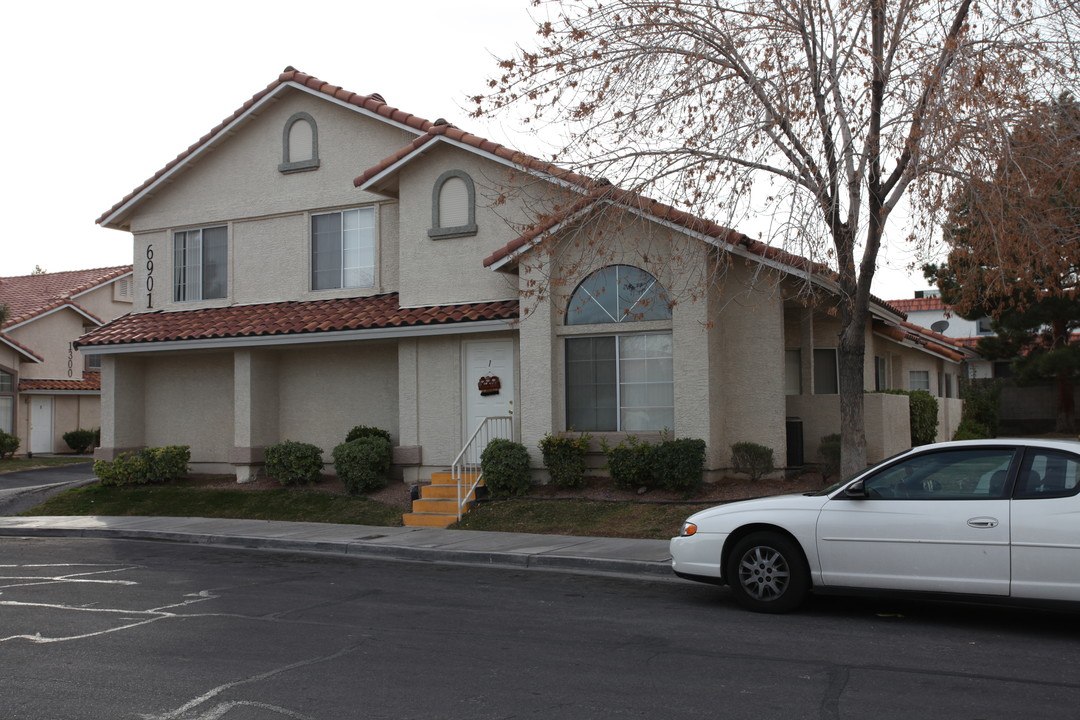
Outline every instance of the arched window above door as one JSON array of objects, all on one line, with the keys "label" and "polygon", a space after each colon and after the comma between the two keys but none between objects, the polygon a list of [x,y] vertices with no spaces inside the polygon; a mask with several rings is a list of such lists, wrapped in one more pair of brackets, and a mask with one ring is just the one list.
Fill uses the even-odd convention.
[{"label": "arched window above door", "polygon": [[600,269],[588,276],[576,288],[566,314],[566,325],[576,325],[627,322],[649,320],[671,320],[672,314],[665,289],[653,275],[639,268],[628,265],[612,265]]}]

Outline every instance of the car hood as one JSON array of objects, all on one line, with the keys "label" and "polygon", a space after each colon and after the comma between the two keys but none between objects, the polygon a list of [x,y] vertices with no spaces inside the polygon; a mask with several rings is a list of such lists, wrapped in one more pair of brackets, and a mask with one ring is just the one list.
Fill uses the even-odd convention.
[{"label": "car hood", "polygon": [[714,526],[726,525],[725,519],[739,517],[739,524],[743,524],[742,518],[749,514],[761,514],[766,516],[778,513],[818,511],[831,499],[826,495],[789,494],[738,501],[709,508],[694,514],[688,518],[688,522],[692,522],[698,525],[700,530],[711,531],[723,531],[723,528]]}]

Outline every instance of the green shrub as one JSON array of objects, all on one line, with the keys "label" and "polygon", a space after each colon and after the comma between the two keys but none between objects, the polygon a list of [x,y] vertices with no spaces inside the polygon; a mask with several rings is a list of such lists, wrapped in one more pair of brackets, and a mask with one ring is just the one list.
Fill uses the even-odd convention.
[{"label": "green shrub", "polygon": [[345,439],[346,443],[362,438],[369,437],[379,437],[385,439],[387,443],[392,445],[392,441],[390,432],[381,428],[371,426],[359,425],[352,428],[347,435]]},{"label": "green shrub", "polygon": [[539,448],[542,452],[544,465],[549,471],[553,484],[558,487],[574,488],[583,486],[585,481],[586,455],[591,437],[586,433],[575,437],[546,434],[539,444]]},{"label": "green shrub", "polygon": [[961,378],[960,383],[960,396],[963,401],[963,405],[961,425],[966,421],[970,421],[985,429],[986,434],[981,437],[993,438],[997,436],[1000,425],[1000,398],[1002,385],[1000,380],[990,379],[975,379]]},{"label": "green shrub", "polygon": [[490,441],[481,454],[481,466],[484,483],[493,497],[508,497],[524,495],[529,491],[531,485],[530,460],[527,449],[522,444],[501,438],[497,438]]},{"label": "green shrub", "polygon": [[952,440],[963,440],[984,439],[992,437],[988,428],[977,421],[965,418],[961,420],[957,429],[953,436]]},{"label": "green shrub", "polygon": [[841,436],[838,432],[830,435],[823,436],[819,445],[818,452],[822,459],[822,463],[821,467],[822,477],[826,480],[831,477],[839,474],[841,466]]},{"label": "green shrub", "polygon": [[666,440],[655,446],[653,455],[655,480],[663,490],[681,493],[688,498],[700,491],[703,481],[702,476],[705,460],[706,443],[703,439],[683,438],[682,439]]},{"label": "green shrub", "polygon": [[20,439],[16,436],[0,430],[0,459],[6,456],[13,457],[20,444]]},{"label": "green shrub", "polygon": [[360,437],[337,446],[331,451],[336,474],[350,495],[361,495],[386,487],[391,463],[391,447],[389,439],[375,435]]},{"label": "green shrub", "polygon": [[63,434],[62,438],[71,450],[78,454],[82,454],[86,452],[90,449],[99,446],[100,430],[77,429]]},{"label": "green shrub", "polygon": [[913,447],[932,443],[936,440],[938,424],[938,401],[925,390],[918,390],[909,393],[911,432],[911,442]]},{"label": "green shrub", "polygon": [[277,479],[281,485],[311,484],[317,481],[323,468],[322,449],[312,444],[287,440],[267,447],[265,451],[265,467],[268,475]]},{"label": "green shrub", "polygon": [[98,460],[93,463],[93,471],[100,481],[101,485],[108,486],[121,486],[135,484],[144,484],[148,481],[147,460],[141,453],[133,452],[120,453],[113,461]]},{"label": "green shrub", "polygon": [[187,473],[190,456],[190,446],[167,446],[146,448],[136,452],[122,453],[112,461],[97,460],[92,467],[102,485],[121,485],[161,483],[176,479]]},{"label": "green shrub", "polygon": [[751,442],[738,442],[731,445],[733,468],[738,472],[746,473],[752,481],[757,481],[762,477],[774,471],[775,467],[772,448]]},{"label": "green shrub", "polygon": [[654,464],[655,446],[647,442],[641,442],[634,436],[629,436],[613,448],[602,440],[601,444],[607,459],[607,468],[616,486],[625,489],[634,489],[653,486],[655,482]]},{"label": "green shrub", "polygon": [[934,443],[937,435],[938,421],[938,401],[925,390],[908,391],[900,390],[887,390],[882,392],[886,394],[901,395],[906,395],[909,399],[910,440],[912,447]]}]

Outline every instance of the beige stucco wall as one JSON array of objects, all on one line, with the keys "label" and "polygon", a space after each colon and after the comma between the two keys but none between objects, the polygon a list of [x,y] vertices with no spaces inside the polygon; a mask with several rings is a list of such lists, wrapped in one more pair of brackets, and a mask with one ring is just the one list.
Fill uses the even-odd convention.
[{"label": "beige stucco wall", "polygon": [[[396,241],[396,202],[353,188],[353,177],[412,140],[416,135],[296,90],[268,107],[227,140],[138,207],[130,222],[134,240],[136,311],[147,310],[146,286],[148,273],[153,273],[153,309],[172,310],[243,303],[365,295],[396,289],[398,268]],[[310,292],[310,213],[375,204],[379,207],[376,224],[378,237],[376,287],[370,288]],[[172,299],[172,234],[175,229],[229,225],[229,281],[226,299],[176,303]],[[290,117],[300,111],[309,113],[317,122],[321,165],[316,171],[280,174],[283,127]],[[146,266],[148,245],[153,252],[152,272]]]},{"label": "beige stucco wall", "polygon": [[[401,302],[405,307],[514,298],[517,293],[516,279],[483,267],[483,259],[518,236],[520,232],[507,224],[509,220],[521,223],[525,217],[516,203],[496,204],[496,198],[508,190],[512,179],[504,167],[466,151],[442,145],[412,162],[401,171],[399,178],[400,216],[400,282]],[[477,233],[471,236],[431,240],[433,192],[437,179],[447,170],[461,170],[473,180],[476,193],[475,209]]]},{"label": "beige stucco wall", "polygon": [[349,430],[358,425],[376,426],[390,431],[394,445],[399,435],[397,402],[398,354],[394,343],[378,342],[343,346],[321,345],[280,351],[278,358],[279,398],[279,440],[310,442],[322,448],[324,460],[329,464],[333,448],[344,441]]},{"label": "beige stucco wall", "polygon": [[197,469],[202,463],[217,463],[227,457],[233,439],[233,418],[232,395],[233,358],[228,352],[209,352],[147,357],[143,365],[143,404],[144,426],[143,444],[147,446],[190,445],[192,467]]},{"label": "beige stucco wall", "polygon": [[84,360],[77,351],[71,350],[71,372],[69,376],[69,344],[83,334],[83,326],[93,324],[82,315],[70,309],[62,309],[6,332],[13,340],[31,349],[44,359],[42,363],[23,363],[20,368],[21,378],[41,378],[65,380],[82,378]]}]

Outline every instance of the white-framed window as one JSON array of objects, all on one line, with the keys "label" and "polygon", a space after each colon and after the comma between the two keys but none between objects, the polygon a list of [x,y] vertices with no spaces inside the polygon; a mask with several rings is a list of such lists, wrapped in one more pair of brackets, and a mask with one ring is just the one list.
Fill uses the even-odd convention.
[{"label": "white-framed window", "polygon": [[801,369],[801,348],[785,349],[785,395],[802,395]]},{"label": "white-framed window", "polygon": [[928,370],[913,370],[909,372],[909,391],[923,390],[929,392],[930,390],[930,374]]},{"label": "white-framed window", "polygon": [[15,386],[14,379],[14,374],[0,369],[0,431],[14,435]]},{"label": "white-framed window", "polygon": [[318,129],[314,118],[306,112],[299,112],[290,117],[286,122],[283,133],[282,161],[279,165],[279,172],[286,174],[316,170],[321,166],[318,151]]},{"label": "white-framed window", "polygon": [[85,370],[90,371],[97,372],[101,370],[101,354],[85,354]]},{"label": "white-framed window", "polygon": [[674,412],[672,334],[667,332],[605,336],[569,337],[565,339],[567,427],[582,431],[656,431],[674,428]]},{"label": "white-framed window", "polygon": [[814,394],[839,394],[837,351],[833,348],[814,348],[813,353],[814,367],[813,371],[814,379]]},{"label": "white-framed window", "polygon": [[375,285],[375,219],[373,206],[311,215],[311,286],[313,290],[321,290],[345,288],[369,288]]},{"label": "white-framed window", "polygon": [[179,302],[223,298],[227,296],[227,263],[228,257],[227,244],[228,234],[226,226],[220,226],[174,232],[174,299]]}]

